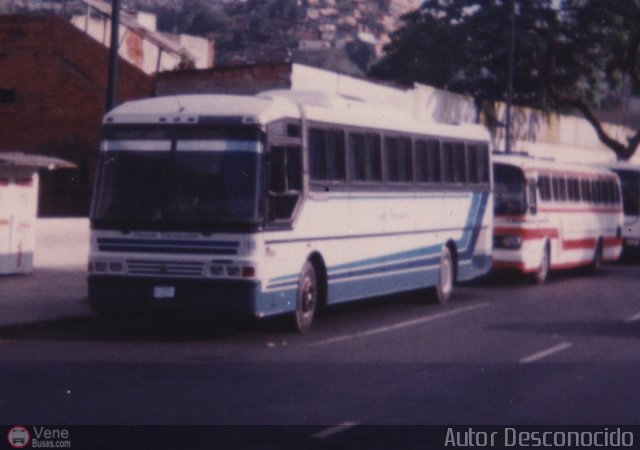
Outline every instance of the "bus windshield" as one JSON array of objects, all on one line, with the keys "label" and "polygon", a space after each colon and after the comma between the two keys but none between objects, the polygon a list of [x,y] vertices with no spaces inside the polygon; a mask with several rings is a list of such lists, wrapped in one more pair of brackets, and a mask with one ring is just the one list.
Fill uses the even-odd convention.
[{"label": "bus windshield", "polygon": [[496,163],[494,166],[494,211],[495,215],[521,215],[525,214],[527,210],[526,189],[526,182],[524,174],[521,169],[508,165]]},{"label": "bus windshield", "polygon": [[191,228],[227,223],[256,223],[259,219],[259,168],[262,152],[259,130],[252,128],[235,128],[214,131],[201,129],[184,130],[177,128],[173,129],[107,129],[102,145],[97,187],[94,199],[92,218],[95,223],[109,223],[127,228],[162,224],[185,225]]}]

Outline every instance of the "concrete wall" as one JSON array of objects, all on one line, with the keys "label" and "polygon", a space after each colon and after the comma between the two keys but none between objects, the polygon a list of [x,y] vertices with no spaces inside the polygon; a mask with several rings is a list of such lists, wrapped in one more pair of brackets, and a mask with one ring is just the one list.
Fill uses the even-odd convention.
[{"label": "concrete wall", "polygon": [[89,219],[37,219],[36,224],[36,235],[34,265],[35,269],[48,268],[70,269],[72,268],[86,270],[88,260],[89,244]]}]

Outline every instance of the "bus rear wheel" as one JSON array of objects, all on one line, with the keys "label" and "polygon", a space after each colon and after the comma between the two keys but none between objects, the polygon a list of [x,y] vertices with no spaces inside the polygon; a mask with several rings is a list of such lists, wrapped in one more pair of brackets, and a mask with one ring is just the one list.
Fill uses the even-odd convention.
[{"label": "bus rear wheel", "polygon": [[602,267],[603,253],[603,248],[602,239],[598,239],[594,252],[594,255],[591,263],[589,266],[589,270],[591,273],[595,273],[599,271]]},{"label": "bus rear wheel", "polygon": [[450,249],[445,246],[442,251],[440,259],[439,269],[435,287],[431,288],[431,294],[436,303],[443,304],[448,303],[452,295],[455,275],[454,264]]},{"label": "bus rear wheel", "polygon": [[317,277],[315,269],[312,263],[308,261],[304,264],[300,277],[296,301],[296,308],[293,317],[293,331],[300,333],[307,333],[311,328],[317,307],[318,301],[318,292]]}]

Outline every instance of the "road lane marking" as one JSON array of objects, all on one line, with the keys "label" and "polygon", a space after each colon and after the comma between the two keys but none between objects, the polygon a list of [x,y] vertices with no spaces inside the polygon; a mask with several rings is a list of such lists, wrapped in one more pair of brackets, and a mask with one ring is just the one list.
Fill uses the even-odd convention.
[{"label": "road lane marking", "polygon": [[335,343],[353,339],[360,338],[392,331],[413,326],[419,325],[439,319],[449,317],[489,306],[489,303],[481,303],[453,310],[435,314],[425,317],[399,323],[393,325],[376,328],[352,334],[333,337],[313,343],[308,345],[312,347]]},{"label": "road lane marking", "polygon": [[519,362],[523,364],[531,363],[567,349],[571,347],[572,343],[568,342],[564,342],[545,350],[538,352],[526,357],[521,359]]},{"label": "road lane marking", "polygon": [[359,424],[355,422],[347,421],[337,425],[333,426],[325,429],[312,435],[313,438],[324,439],[331,436],[341,432],[349,429],[358,425]]},{"label": "road lane marking", "polygon": [[635,322],[640,320],[640,313],[638,313],[626,319],[625,322],[628,323]]}]

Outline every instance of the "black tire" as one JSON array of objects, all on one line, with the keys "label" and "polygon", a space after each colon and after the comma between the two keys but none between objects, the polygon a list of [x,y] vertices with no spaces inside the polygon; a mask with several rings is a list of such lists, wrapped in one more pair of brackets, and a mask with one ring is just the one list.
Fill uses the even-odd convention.
[{"label": "black tire", "polygon": [[300,276],[296,301],[296,308],[292,320],[292,325],[293,331],[303,334],[308,332],[311,328],[318,304],[318,294],[317,275],[313,264],[307,261],[304,265]]},{"label": "black tire", "polygon": [[535,273],[532,274],[531,279],[534,284],[543,284],[547,279],[549,274],[550,268],[550,250],[549,243],[546,243],[544,248],[542,257],[538,268]]},{"label": "black tire", "polygon": [[453,260],[450,249],[445,246],[442,251],[440,261],[436,286],[431,289],[431,295],[434,301],[439,304],[444,304],[448,303],[451,297],[455,280],[455,269]]},{"label": "black tire", "polygon": [[603,260],[603,247],[602,240],[598,239],[594,252],[594,255],[591,263],[589,266],[589,271],[592,273],[597,273],[601,269]]}]

